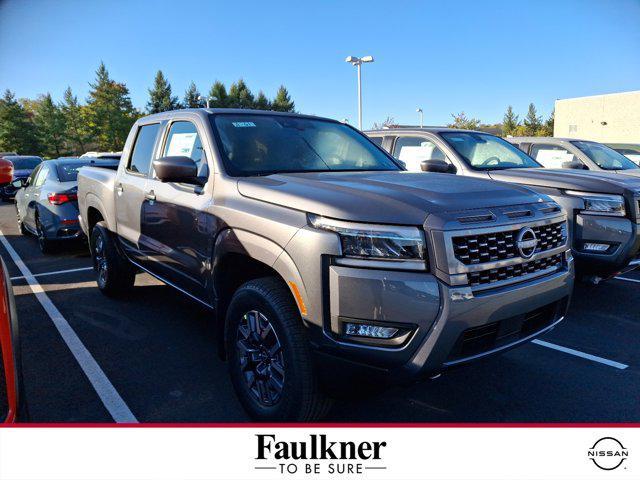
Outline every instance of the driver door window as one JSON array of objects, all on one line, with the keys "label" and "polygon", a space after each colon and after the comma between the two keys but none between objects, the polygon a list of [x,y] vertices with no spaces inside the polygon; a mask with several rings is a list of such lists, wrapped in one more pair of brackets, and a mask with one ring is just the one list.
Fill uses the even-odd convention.
[{"label": "driver door window", "polygon": [[577,159],[574,155],[564,148],[556,145],[537,144],[532,146],[530,155],[532,157],[546,168],[557,168],[555,169],[564,168],[562,163],[576,161]]},{"label": "driver door window", "polygon": [[405,137],[398,137],[393,148],[393,156],[398,159],[405,162],[407,170],[413,172],[421,172],[421,162],[425,160],[439,160],[451,163],[447,158],[443,151],[431,141],[423,137],[413,136],[407,136]]},{"label": "driver door window", "polygon": [[186,156],[192,159],[196,164],[199,177],[207,176],[207,164],[206,155],[203,148],[200,136],[195,125],[191,122],[187,121],[178,121],[171,124],[164,150],[163,156]]}]

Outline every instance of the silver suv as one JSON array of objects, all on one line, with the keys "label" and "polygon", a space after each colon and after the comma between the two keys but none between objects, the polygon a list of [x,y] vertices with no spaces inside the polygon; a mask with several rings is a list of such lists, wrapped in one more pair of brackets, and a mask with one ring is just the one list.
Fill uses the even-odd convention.
[{"label": "silver suv", "polygon": [[109,296],[130,295],[137,270],[146,271],[212,309],[211,319],[219,333],[221,353],[228,359],[231,379],[240,400],[252,417],[264,420],[311,420],[323,416],[330,403],[323,389],[342,375],[354,380],[379,376],[396,383],[435,375],[447,368],[521,344],[555,326],[565,315],[573,283],[572,257],[567,244],[566,214],[549,198],[524,187],[478,179],[404,172],[397,161],[356,129],[335,121],[310,116],[241,110],[195,109],[161,113],[139,119],[131,130],[117,171],[92,167],[83,168],[79,175],[78,197],[82,228],[88,234],[99,288]]}]

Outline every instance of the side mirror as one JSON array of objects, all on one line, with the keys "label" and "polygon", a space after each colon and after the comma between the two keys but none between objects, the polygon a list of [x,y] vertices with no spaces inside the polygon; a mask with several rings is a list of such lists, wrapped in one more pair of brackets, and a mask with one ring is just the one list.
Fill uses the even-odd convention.
[{"label": "side mirror", "polygon": [[0,187],[6,186],[11,183],[13,179],[14,168],[12,162],[3,158],[0,158]]},{"label": "side mirror", "polygon": [[445,161],[441,160],[425,160],[420,163],[421,170],[425,172],[446,173],[456,173],[456,168],[451,164]]},{"label": "side mirror", "polygon": [[562,168],[565,169],[587,169],[587,168],[582,162],[574,160],[574,161],[563,162],[562,164]]},{"label": "side mirror", "polygon": [[198,178],[197,165],[190,157],[182,156],[167,156],[153,161],[153,167],[159,180],[163,182],[176,182],[197,185],[202,185],[202,179]]},{"label": "side mirror", "polygon": [[12,186],[17,189],[23,188],[26,186],[27,182],[27,180],[23,178],[19,178],[12,182],[11,183]]},{"label": "side mirror", "polygon": [[17,318],[12,288],[4,262],[0,258],[0,423],[11,423],[21,420],[28,420],[21,388],[20,355]]}]

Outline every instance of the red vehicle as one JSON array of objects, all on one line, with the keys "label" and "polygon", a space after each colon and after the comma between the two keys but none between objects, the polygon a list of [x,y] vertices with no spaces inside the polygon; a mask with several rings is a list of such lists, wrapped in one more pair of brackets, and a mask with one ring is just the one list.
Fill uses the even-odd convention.
[{"label": "red vehicle", "polygon": [[[21,396],[21,373],[20,354],[18,338],[18,327],[16,311],[12,287],[5,263],[0,258],[0,422],[11,423],[25,419],[23,403]],[[13,164],[8,160],[0,159],[0,187],[11,182],[13,174]]]}]

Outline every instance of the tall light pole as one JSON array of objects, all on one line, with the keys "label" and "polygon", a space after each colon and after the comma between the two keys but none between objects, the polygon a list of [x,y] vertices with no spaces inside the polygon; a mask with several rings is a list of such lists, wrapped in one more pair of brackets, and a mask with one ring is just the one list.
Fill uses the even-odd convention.
[{"label": "tall light pole", "polygon": [[358,125],[360,130],[362,130],[362,100],[361,77],[361,65],[364,63],[370,63],[374,61],[374,58],[371,56],[365,56],[360,58],[353,56],[348,56],[345,61],[357,67],[358,91]]},{"label": "tall light pole", "polygon": [[208,97],[204,98],[201,96],[200,97],[199,95],[198,100],[203,101],[201,100],[206,100],[206,108],[210,108],[210,103],[211,97],[207,96]]},{"label": "tall light pole", "polygon": [[419,108],[415,111],[418,112],[420,115],[420,128],[423,128],[423,112],[422,108]]}]

